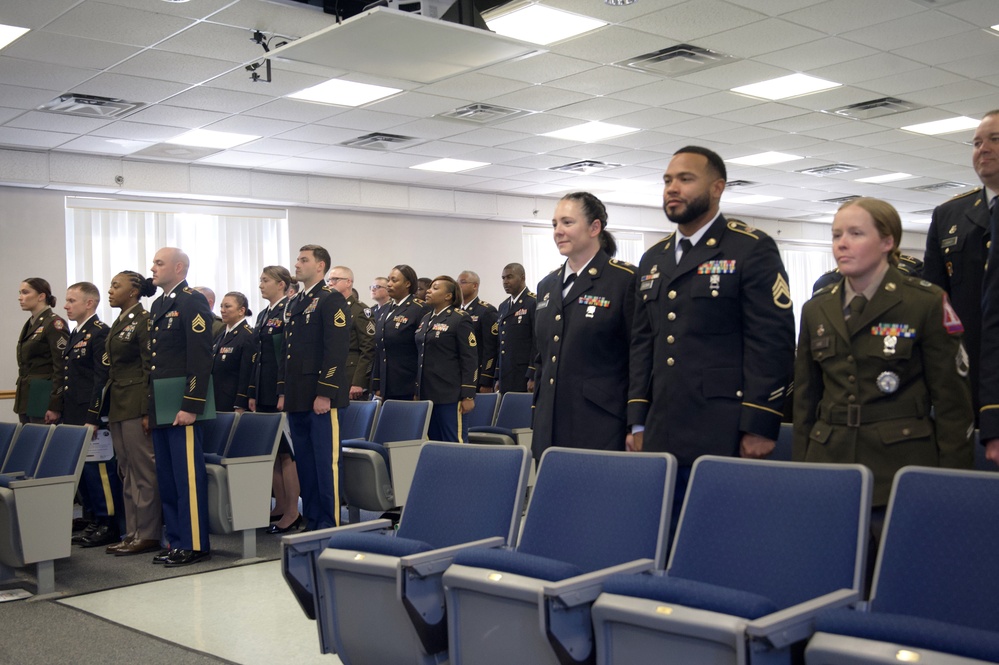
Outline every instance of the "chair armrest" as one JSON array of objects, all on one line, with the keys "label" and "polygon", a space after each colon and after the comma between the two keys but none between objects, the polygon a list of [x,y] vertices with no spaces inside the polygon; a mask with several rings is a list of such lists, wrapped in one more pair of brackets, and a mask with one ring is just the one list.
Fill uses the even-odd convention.
[{"label": "chair armrest", "polygon": [[419,446],[426,442],[426,440],[403,440],[401,441],[393,441],[382,444],[386,450],[391,450],[394,448],[399,448],[415,446]]},{"label": "chair armrest", "polygon": [[572,607],[595,600],[602,590],[602,583],[607,577],[617,574],[636,574],[654,569],[655,563],[652,559],[641,559],[602,569],[560,581],[544,584],[543,591],[545,597],[559,600],[565,607]]},{"label": "chair armrest", "polygon": [[491,548],[502,547],[506,541],[501,537],[493,537],[438,549],[432,551],[405,556],[400,558],[399,562],[401,569],[410,569],[418,575],[424,577],[442,572],[451,564],[455,554],[465,550],[479,548]]},{"label": "chair armrest", "polygon": [[268,455],[261,455],[257,456],[235,457],[221,457],[221,465],[226,466],[241,464],[256,463],[264,463],[273,464],[273,458]]},{"label": "chair armrest", "polygon": [[67,483],[72,484],[76,482],[74,476],[60,476],[48,478],[28,478],[20,480],[12,480],[8,483],[7,487],[12,490],[28,487],[37,487],[58,485]]},{"label": "chair armrest", "polygon": [[775,648],[782,648],[811,636],[814,631],[815,618],[820,612],[835,608],[847,606],[860,600],[860,593],[853,589],[840,589],[784,609],[748,623],[746,631],[750,638],[766,640]]},{"label": "chair armrest", "polygon": [[327,540],[333,535],[348,532],[362,532],[392,529],[392,522],[388,519],[377,519],[343,526],[296,534],[282,536],[281,540],[283,544],[290,546],[297,546],[320,540]]}]

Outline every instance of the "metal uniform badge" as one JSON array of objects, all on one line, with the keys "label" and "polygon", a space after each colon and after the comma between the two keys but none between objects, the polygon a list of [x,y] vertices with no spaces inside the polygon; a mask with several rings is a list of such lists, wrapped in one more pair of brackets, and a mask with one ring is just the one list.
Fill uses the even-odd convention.
[{"label": "metal uniform badge", "polygon": [[891,356],[895,354],[896,350],[897,341],[897,337],[893,335],[886,335],[884,338],[884,347],[883,352],[885,356]]},{"label": "metal uniform badge", "polygon": [[596,310],[596,306],[594,305],[588,305],[586,309],[586,313],[585,317],[588,318],[594,318],[594,314]]},{"label": "metal uniform badge", "polygon": [[885,394],[892,394],[898,390],[900,383],[900,378],[895,372],[885,371],[878,376],[876,382],[878,389]]},{"label": "metal uniform badge", "polygon": [[816,330],[816,334],[818,337],[822,337],[825,333],[825,329],[823,324],[819,324],[819,325]]}]

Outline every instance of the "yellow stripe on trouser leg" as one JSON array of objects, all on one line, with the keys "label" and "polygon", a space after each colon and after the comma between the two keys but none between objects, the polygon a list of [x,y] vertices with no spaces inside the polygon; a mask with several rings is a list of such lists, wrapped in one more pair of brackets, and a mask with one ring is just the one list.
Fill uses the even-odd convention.
[{"label": "yellow stripe on trouser leg", "polygon": [[201,551],[200,531],[197,489],[194,461],[194,450],[195,438],[194,427],[189,425],[185,427],[185,452],[186,456],[189,491],[189,499],[190,521],[192,529],[192,550]]},{"label": "yellow stripe on trouser leg", "polygon": [[331,420],[332,444],[331,459],[332,457],[332,472],[334,507],[334,516],[336,526],[340,526],[340,508],[339,485],[339,469],[340,439],[338,413],[337,408],[332,408],[329,413]]},{"label": "yellow stripe on trouser leg", "polygon": [[99,462],[99,472],[107,510],[108,516],[115,516],[115,511],[114,502],[112,497],[108,473],[107,470],[107,464],[104,462]]},{"label": "yellow stripe on trouser leg", "polygon": [[462,411],[461,406],[462,402],[460,400],[457,405],[457,441],[460,443],[466,443],[463,439]]}]

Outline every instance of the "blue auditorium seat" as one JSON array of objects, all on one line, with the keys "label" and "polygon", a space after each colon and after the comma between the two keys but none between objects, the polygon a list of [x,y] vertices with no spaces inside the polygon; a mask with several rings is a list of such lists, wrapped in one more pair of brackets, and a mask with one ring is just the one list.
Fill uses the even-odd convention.
[{"label": "blue auditorium seat", "polygon": [[381,402],[376,400],[368,401],[350,401],[347,407],[340,411],[340,437],[342,445],[347,445],[350,440],[369,440],[372,435],[377,415]]},{"label": "blue auditorium seat", "polygon": [[2,422],[0,425],[0,468],[2,468],[10,448],[10,446],[18,431],[20,426],[18,423],[12,423]]},{"label": "blue auditorium seat", "polygon": [[6,459],[0,469],[0,476],[29,476],[33,475],[46,443],[53,432],[52,426],[40,424],[25,424],[17,431],[17,436],[12,442]]},{"label": "blue auditorium seat", "polygon": [[996,562],[999,546],[999,473],[904,467],[895,477],[870,601],[853,609],[839,609],[818,616],[815,635],[806,649],[806,662],[810,665],[913,662],[946,665],[999,662],[999,573]]},{"label": "blue auditorium seat", "polygon": [[494,423],[490,426],[481,426],[469,427],[469,443],[499,444],[506,445],[523,445],[530,449],[533,420],[533,393],[504,393]]},{"label": "blue auditorium seat", "polygon": [[514,540],[520,520],[529,456],[527,449],[439,443],[431,442],[422,447],[412,486],[397,532],[386,519],[316,532],[283,537],[283,574],[309,618],[318,619],[321,652],[337,652],[346,665],[369,663],[434,663],[446,656],[446,626],[440,576],[456,552],[466,547],[509,544]]},{"label": "blue auditorium seat", "polygon": [[470,413],[463,415],[463,420],[467,423],[468,431],[472,431],[472,428],[492,426],[496,417],[501,395],[492,391],[491,393],[477,393],[474,400],[475,404],[474,408]]},{"label": "blue auditorium seat", "polygon": [[872,475],[864,466],[810,464],[704,456],[695,461],[666,573],[618,576],[608,579],[593,609],[598,664],[652,662],[658,654],[670,654],[663,662],[708,664],[791,663],[793,654],[811,634],[814,617],[820,610],[856,602],[861,594],[869,527]]},{"label": "blue auditorium seat", "polygon": [[219,464],[222,456],[230,440],[234,425],[239,415],[233,412],[217,412],[215,419],[207,419],[199,422],[202,429],[202,450],[207,463]]},{"label": "blue auditorium seat", "polygon": [[72,530],[73,500],[86,457],[91,431],[89,427],[69,425],[48,426],[40,425],[26,425],[21,428],[33,442],[44,429],[45,444],[31,473],[16,478],[6,477],[0,488],[0,578],[6,577],[7,569],[36,564],[38,596],[54,593],[54,559],[70,557]]},{"label": "blue auditorium seat", "polygon": [[541,665],[590,661],[594,650],[590,605],[600,593],[602,580],[613,573],[638,572],[664,566],[676,471],[676,459],[667,454],[649,454],[550,448],[543,454],[534,491],[516,550],[495,548],[460,551],[444,575],[449,641],[449,662],[453,665],[483,665],[521,663]]}]

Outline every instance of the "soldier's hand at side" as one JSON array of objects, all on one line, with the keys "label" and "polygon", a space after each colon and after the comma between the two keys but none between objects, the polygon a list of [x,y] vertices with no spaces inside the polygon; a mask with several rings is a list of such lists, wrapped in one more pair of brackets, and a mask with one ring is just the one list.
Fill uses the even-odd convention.
[{"label": "soldier's hand at side", "polygon": [[313,411],[318,415],[328,414],[331,409],[331,403],[330,398],[327,397],[317,396],[314,401]]},{"label": "soldier's hand at side", "polygon": [[983,442],[986,448],[985,455],[987,459],[999,465],[999,438],[995,438]]},{"label": "soldier's hand at side", "polygon": [[349,399],[354,400],[358,400],[363,396],[364,390],[363,386],[352,385],[349,390]]},{"label": "soldier's hand at side", "polygon": [[173,423],[173,426],[185,426],[192,425],[196,419],[196,414],[182,410],[178,412]]},{"label": "soldier's hand at side", "polygon": [[634,452],[642,452],[644,440],[644,431],[626,435],[626,450]]},{"label": "soldier's hand at side", "polygon": [[527,385],[527,392],[534,392],[535,386],[535,381],[533,380],[528,380]]},{"label": "soldier's hand at side", "polygon": [[44,415],[44,420],[45,424],[57,424],[62,414],[51,410],[47,410]]},{"label": "soldier's hand at side", "polygon": [[761,436],[749,433],[743,433],[740,444],[740,455],[744,458],[750,458],[761,459],[770,455],[775,448],[775,441]]},{"label": "soldier's hand at side", "polygon": [[282,395],[278,397],[278,400],[276,408],[278,412],[280,412],[284,410],[284,396]]},{"label": "soldier's hand at side", "polygon": [[248,410],[252,412],[256,412],[256,399],[254,398],[249,398],[248,401]]},{"label": "soldier's hand at side", "polygon": [[141,424],[144,434],[148,436],[150,433],[149,419],[148,415],[143,415],[142,418]]}]

